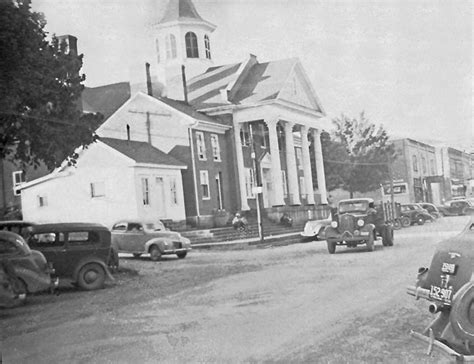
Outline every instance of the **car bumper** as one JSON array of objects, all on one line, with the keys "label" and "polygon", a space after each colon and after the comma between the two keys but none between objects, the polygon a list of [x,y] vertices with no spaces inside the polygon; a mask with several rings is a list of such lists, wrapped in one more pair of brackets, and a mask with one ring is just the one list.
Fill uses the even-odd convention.
[{"label": "car bumper", "polygon": [[182,252],[186,252],[192,249],[190,248],[182,248],[180,249],[165,249],[162,254],[174,254]]}]

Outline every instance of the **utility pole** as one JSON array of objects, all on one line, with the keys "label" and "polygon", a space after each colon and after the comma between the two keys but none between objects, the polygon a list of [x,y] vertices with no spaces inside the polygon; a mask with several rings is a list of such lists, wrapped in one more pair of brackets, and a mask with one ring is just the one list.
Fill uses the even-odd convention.
[{"label": "utility pole", "polygon": [[261,207],[263,204],[261,200],[262,190],[260,171],[259,164],[260,164],[256,156],[254,140],[253,135],[253,128],[251,122],[249,125],[250,138],[251,152],[251,156],[253,163],[253,168],[257,186],[255,187],[253,192],[256,193],[257,220],[259,236],[261,242],[264,243],[264,236]]}]

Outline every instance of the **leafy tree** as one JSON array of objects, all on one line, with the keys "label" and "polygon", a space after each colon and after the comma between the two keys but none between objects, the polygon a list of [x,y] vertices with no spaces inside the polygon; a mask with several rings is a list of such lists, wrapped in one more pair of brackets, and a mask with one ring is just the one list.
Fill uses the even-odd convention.
[{"label": "leafy tree", "polygon": [[326,175],[329,190],[340,187],[350,192],[351,199],[355,192],[368,192],[379,188],[381,184],[389,178],[389,163],[393,162],[395,154],[393,145],[389,141],[388,133],[381,127],[369,122],[362,111],[359,120],[343,115],[333,120],[336,129],[330,137],[326,136],[322,141]]},{"label": "leafy tree", "polygon": [[46,23],[42,14],[31,11],[30,0],[0,0],[0,157],[19,162],[24,166],[29,165],[38,166],[42,161],[50,170],[57,166],[79,146],[90,144],[94,139],[94,131],[101,119],[101,115],[83,114],[80,109],[80,96],[84,87],[85,76],[80,74],[83,56],[70,52],[64,42],[60,43],[55,36],[48,43],[44,29]]}]

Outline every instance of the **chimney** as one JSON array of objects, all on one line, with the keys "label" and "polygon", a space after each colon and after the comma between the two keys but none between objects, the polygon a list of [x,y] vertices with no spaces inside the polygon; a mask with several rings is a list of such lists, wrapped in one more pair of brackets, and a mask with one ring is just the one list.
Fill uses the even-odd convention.
[{"label": "chimney", "polygon": [[183,87],[184,95],[184,100],[187,105],[188,102],[188,97],[187,86],[186,79],[185,66],[183,65],[181,66],[182,74]]},{"label": "chimney", "polygon": [[147,92],[149,96],[153,96],[152,84],[151,80],[150,69],[150,65],[148,62],[144,65],[146,65],[146,76],[147,88]]}]

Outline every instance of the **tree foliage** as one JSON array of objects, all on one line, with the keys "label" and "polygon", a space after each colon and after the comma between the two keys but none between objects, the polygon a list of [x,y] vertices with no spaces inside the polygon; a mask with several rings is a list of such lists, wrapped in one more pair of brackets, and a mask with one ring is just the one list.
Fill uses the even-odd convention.
[{"label": "tree foliage", "polygon": [[83,56],[69,51],[66,44],[54,37],[48,42],[44,28],[46,23],[42,14],[31,11],[30,0],[1,0],[0,6],[0,157],[19,162],[23,165],[39,165],[42,161],[50,170],[57,166],[79,146],[91,143],[94,139],[94,131],[101,119],[100,115],[83,114],[80,108],[80,96],[84,87],[85,76],[80,74]]},{"label": "tree foliage", "polygon": [[362,111],[359,119],[351,118],[343,115],[333,120],[336,128],[332,135],[326,134],[322,139],[323,152],[328,189],[342,188],[350,192],[351,196],[356,192],[368,192],[379,188],[381,183],[389,179],[389,163],[392,163],[395,155],[393,146],[389,141],[388,133],[381,127],[369,122]]}]

